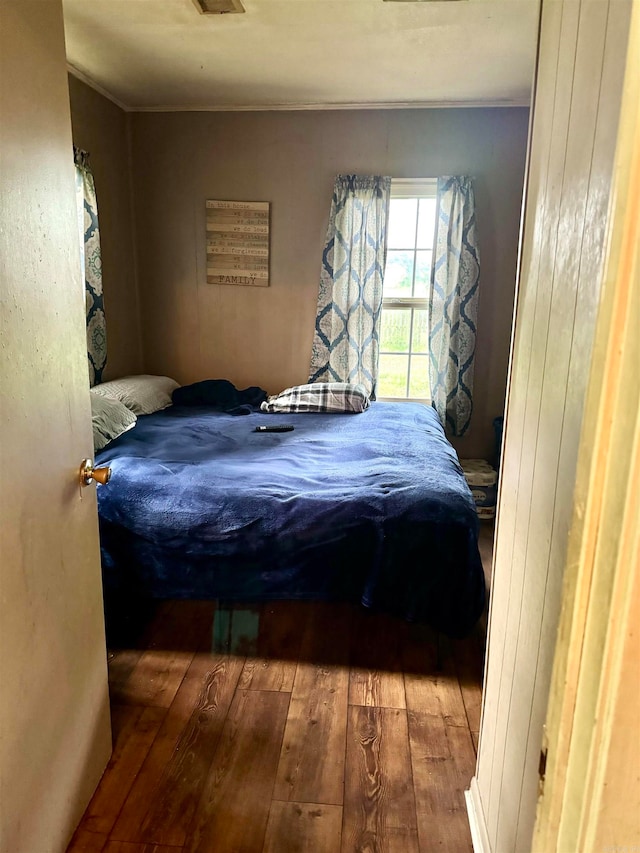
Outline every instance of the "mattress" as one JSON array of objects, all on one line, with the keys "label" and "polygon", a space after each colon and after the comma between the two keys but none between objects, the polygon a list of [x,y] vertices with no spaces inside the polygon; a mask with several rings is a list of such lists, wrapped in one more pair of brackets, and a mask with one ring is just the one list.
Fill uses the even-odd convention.
[{"label": "mattress", "polygon": [[[432,408],[420,404],[376,402],[361,414],[253,414],[237,417],[205,407],[174,407],[138,419],[137,425],[98,454],[95,462],[112,468],[111,482],[97,491],[105,591],[127,595],[129,590],[153,598],[214,598],[238,601],[285,599],[351,600],[429,625],[452,636],[462,636],[472,628],[484,608],[484,577],[477,544],[478,522],[474,503],[457,458]],[[256,425],[293,424],[293,432],[255,433]]]}]

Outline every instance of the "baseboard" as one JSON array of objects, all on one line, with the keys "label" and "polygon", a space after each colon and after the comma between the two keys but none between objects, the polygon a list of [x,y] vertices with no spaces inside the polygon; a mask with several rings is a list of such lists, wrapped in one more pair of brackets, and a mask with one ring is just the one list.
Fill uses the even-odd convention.
[{"label": "baseboard", "polygon": [[470,789],[465,792],[465,798],[471,834],[474,853],[491,853],[491,849],[476,777],[471,778]]}]

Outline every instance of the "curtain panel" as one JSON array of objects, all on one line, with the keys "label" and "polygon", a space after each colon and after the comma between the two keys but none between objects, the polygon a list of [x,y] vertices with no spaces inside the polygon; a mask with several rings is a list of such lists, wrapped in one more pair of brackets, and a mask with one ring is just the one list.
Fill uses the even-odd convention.
[{"label": "curtain panel", "polygon": [[477,242],[474,193],[471,179],[467,177],[440,177],[438,181],[435,246],[431,280],[429,311],[429,374],[432,402],[448,434],[461,437],[469,428],[473,407],[472,397],[480,266]]},{"label": "curtain panel", "polygon": [[335,180],[325,247],[323,252],[314,340],[312,349],[309,382],[350,382],[363,384],[371,398],[375,399],[378,370],[379,330],[387,235],[387,221],[389,205],[391,177],[340,175]]},{"label": "curtain panel", "polygon": [[91,387],[101,382],[107,356],[106,326],[102,282],[102,269],[97,204],[94,178],[90,166],[88,153],[74,147],[74,156],[76,180],[76,193],[81,261],[85,282],[87,343],[90,383]]}]

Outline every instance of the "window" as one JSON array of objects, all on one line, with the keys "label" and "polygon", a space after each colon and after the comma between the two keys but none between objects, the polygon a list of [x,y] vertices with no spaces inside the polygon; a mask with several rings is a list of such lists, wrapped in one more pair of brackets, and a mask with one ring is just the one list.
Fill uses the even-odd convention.
[{"label": "window", "polygon": [[433,179],[416,181],[392,180],[388,228],[387,255],[384,279],[381,322],[378,388],[378,399],[396,400],[401,399],[430,402],[428,371],[428,299],[435,228],[437,181]]}]

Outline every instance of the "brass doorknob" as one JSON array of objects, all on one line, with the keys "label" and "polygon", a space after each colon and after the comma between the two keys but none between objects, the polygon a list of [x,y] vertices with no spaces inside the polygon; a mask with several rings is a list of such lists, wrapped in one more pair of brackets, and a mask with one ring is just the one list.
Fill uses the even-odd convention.
[{"label": "brass doorknob", "polygon": [[102,485],[106,485],[109,481],[111,477],[111,469],[107,467],[94,468],[93,460],[86,458],[82,463],[80,467],[80,481],[82,486],[88,486],[93,480]]}]

